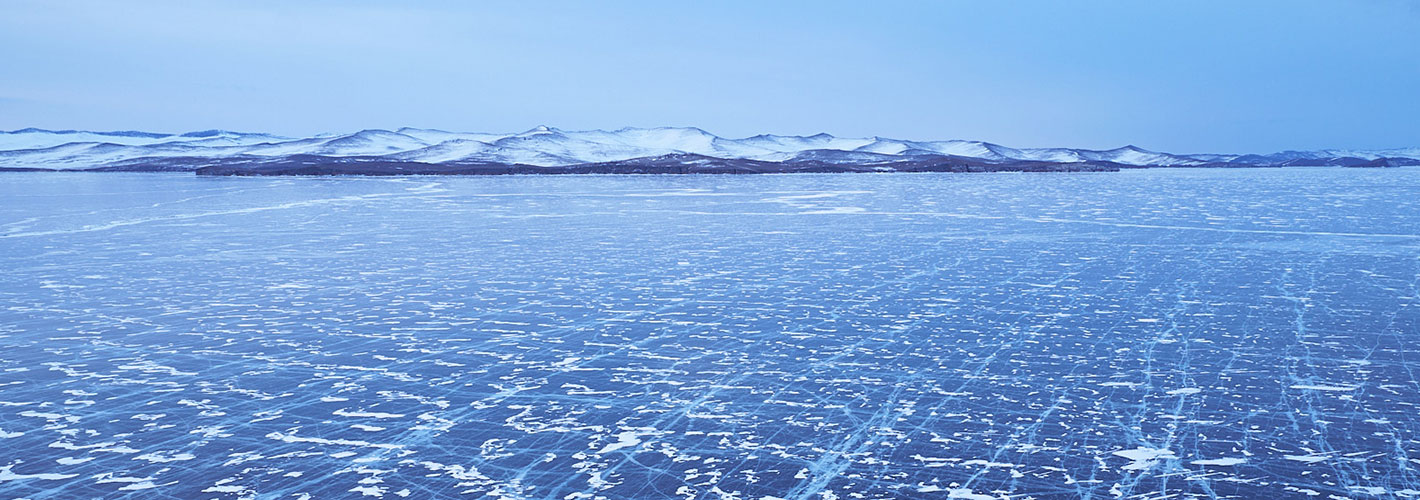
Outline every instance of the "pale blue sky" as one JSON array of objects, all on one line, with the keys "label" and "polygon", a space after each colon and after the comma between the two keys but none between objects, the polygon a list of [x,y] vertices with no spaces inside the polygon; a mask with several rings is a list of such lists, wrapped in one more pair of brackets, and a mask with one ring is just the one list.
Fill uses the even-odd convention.
[{"label": "pale blue sky", "polygon": [[181,131],[216,128],[298,134],[407,126],[473,131],[518,131],[542,124],[571,129],[696,125],[719,135],[735,137],[764,133],[984,140],[1020,147],[1066,146],[1104,148],[1129,144],[1175,152],[1254,152],[1290,149],[1420,147],[1420,3],[1414,0],[831,2],[351,2],[21,1],[0,4],[0,130],[26,127]]}]

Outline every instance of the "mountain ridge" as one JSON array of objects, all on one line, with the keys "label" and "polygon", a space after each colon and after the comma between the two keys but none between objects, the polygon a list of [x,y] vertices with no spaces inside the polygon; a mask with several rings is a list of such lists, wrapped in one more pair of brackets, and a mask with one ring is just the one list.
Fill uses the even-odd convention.
[{"label": "mountain ridge", "polygon": [[762,134],[737,139],[718,136],[697,127],[622,128],[614,130],[567,130],[540,125],[522,132],[504,133],[455,132],[426,128],[366,129],[350,133],[295,137],[214,129],[173,134],[133,131],[48,130],[35,128],[0,131],[0,170],[163,170],[196,171],[208,166],[292,165],[290,159],[300,157],[303,165],[327,163],[341,166],[336,170],[355,171],[349,165],[403,165],[425,171],[420,165],[443,165],[453,169],[474,164],[485,170],[498,164],[517,172],[596,170],[622,168],[646,169],[649,163],[660,162],[654,170],[693,170],[714,163],[717,170],[746,172],[822,170],[839,171],[921,169],[1018,170],[1050,164],[1053,171],[1164,167],[1420,166],[1420,148],[1369,150],[1333,149],[1234,154],[1174,154],[1129,145],[1103,150],[1079,148],[1014,148],[984,141],[960,140],[922,141],[884,137],[850,138],[821,133],[807,136]]}]

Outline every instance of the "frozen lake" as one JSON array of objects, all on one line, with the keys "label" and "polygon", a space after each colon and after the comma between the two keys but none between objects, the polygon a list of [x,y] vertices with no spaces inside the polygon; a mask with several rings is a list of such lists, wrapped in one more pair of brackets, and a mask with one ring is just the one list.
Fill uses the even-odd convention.
[{"label": "frozen lake", "polygon": [[390,178],[200,178],[188,175],[0,173],[0,497],[307,498],[369,497],[845,499],[856,498],[1306,498],[1420,497],[1420,169],[1152,170],[1099,174],[956,174]]}]

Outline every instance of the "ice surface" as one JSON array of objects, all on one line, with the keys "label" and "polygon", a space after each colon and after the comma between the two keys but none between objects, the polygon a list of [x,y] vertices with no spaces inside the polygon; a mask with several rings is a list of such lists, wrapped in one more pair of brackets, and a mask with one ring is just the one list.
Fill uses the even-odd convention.
[{"label": "ice surface", "polygon": [[[0,463],[0,498],[787,498],[1413,498],[1420,494],[1420,395],[1414,368],[1420,344],[1420,217],[1413,208],[1420,169],[1356,169],[1152,170],[1102,174],[495,177],[491,178],[210,178],[157,174],[0,174]],[[426,143],[437,131],[399,131]],[[695,143],[677,131],[657,140]]]}]

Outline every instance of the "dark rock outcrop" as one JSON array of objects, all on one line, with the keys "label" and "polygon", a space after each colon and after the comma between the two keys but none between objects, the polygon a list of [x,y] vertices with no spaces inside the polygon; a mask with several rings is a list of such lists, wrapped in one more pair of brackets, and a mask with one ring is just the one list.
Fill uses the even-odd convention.
[{"label": "dark rock outcrop", "polygon": [[553,166],[475,162],[431,163],[393,160],[383,157],[330,157],[314,155],[295,155],[281,158],[157,159],[151,161],[135,160],[105,170],[195,170],[197,175],[210,176],[353,175],[379,176],[402,175],[617,174],[736,174],[890,172],[1092,172],[1118,171],[1121,165],[1104,162],[1065,163],[1030,161],[989,161],[973,158],[938,155],[921,155],[873,163],[836,163],[810,158],[797,158],[781,162],[744,159],[726,159],[694,154],[672,154],[616,161]]}]

